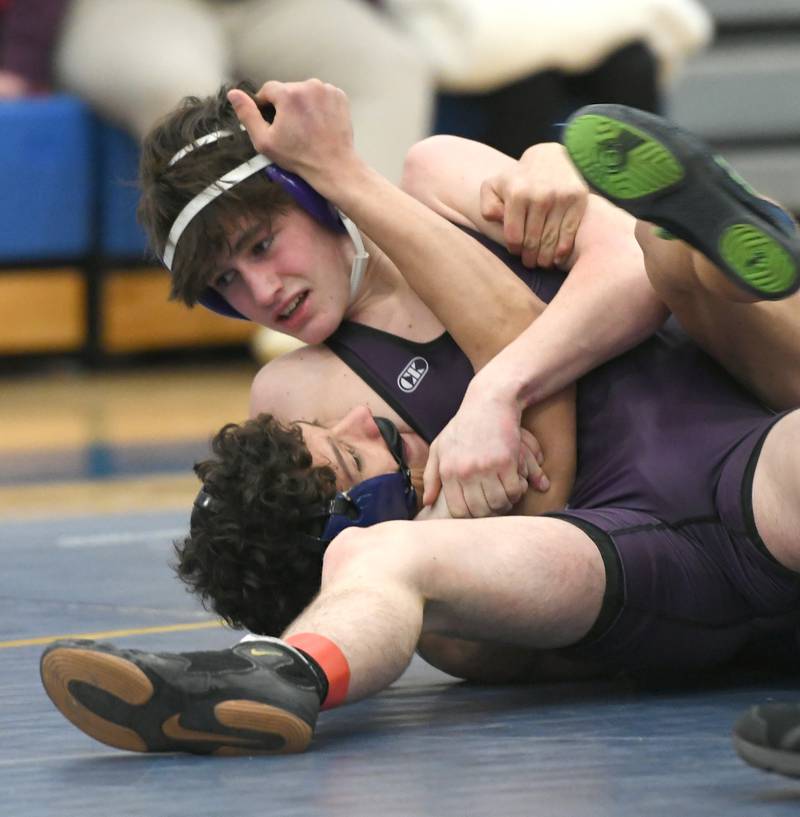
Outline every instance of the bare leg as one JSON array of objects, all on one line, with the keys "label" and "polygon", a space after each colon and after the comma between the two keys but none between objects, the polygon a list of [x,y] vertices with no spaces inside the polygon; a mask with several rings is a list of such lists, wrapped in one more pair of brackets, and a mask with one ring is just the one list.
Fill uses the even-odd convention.
[{"label": "bare leg", "polygon": [[[567,124],[563,139],[571,158],[592,188],[639,219],[637,237],[646,254],[647,271],[654,287],[695,340],[766,403],[778,409],[800,405],[800,361],[796,352],[800,338],[800,294],[800,251],[800,235],[786,210],[757,194],[719,157],[697,137],[654,115],[617,105],[592,105],[575,112]],[[653,223],[688,243],[662,240],[653,234]]]},{"label": "bare leg", "polygon": [[775,558],[788,569],[800,574],[800,412],[796,411],[779,421],[767,436],[754,474],[753,495],[753,509],[757,528],[765,544]]},{"label": "bare leg", "polygon": [[759,301],[735,285],[702,255],[681,241],[660,239],[655,227],[647,222],[638,221],[635,234],[644,252],[646,270],[653,287],[692,338],[744,385],[775,410],[800,406],[800,292],[780,301]]},{"label": "bare leg", "polygon": [[326,556],[321,594],[285,633],[285,638],[302,632],[320,635],[335,643],[345,655],[351,671],[347,701],[353,701],[382,690],[402,673],[411,659],[423,632],[534,649],[551,649],[575,643],[591,628],[600,610],[606,583],[601,554],[587,535],[569,523],[557,519],[512,517],[474,520],[440,520],[410,523],[388,523],[368,529],[349,529],[334,541]]}]

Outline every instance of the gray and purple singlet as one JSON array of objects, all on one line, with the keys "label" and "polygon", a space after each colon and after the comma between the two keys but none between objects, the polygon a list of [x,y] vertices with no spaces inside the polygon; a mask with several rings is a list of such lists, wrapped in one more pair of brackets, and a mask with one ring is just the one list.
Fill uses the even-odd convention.
[{"label": "gray and purple singlet", "polygon": [[[800,578],[779,565],[767,551],[756,530],[751,501],[753,472],[764,437],[781,416],[764,407],[678,329],[668,329],[579,379],[577,393],[577,473],[568,511],[552,515],[581,527],[598,546],[606,567],[607,587],[603,609],[591,633],[565,653],[627,670],[665,668],[676,670],[709,667],[729,659],[752,644],[781,646],[800,666],[800,645],[793,642],[800,617]],[[448,335],[423,345],[356,324],[346,323],[327,341],[330,348],[377,392],[424,438],[430,442],[457,411],[473,372],[468,360]],[[552,299],[565,276],[553,270],[529,270],[493,241],[467,231],[504,261],[545,303]]]}]

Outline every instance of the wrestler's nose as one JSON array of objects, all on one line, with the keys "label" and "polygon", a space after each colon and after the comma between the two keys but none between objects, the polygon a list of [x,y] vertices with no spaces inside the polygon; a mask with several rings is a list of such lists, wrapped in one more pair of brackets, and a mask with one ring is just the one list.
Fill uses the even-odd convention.
[{"label": "wrestler's nose", "polygon": [[372,414],[367,406],[363,405],[355,407],[337,424],[336,429],[337,433],[347,433],[359,437],[373,438],[380,437],[380,432]]},{"label": "wrestler's nose", "polygon": [[241,273],[255,304],[266,307],[272,306],[283,288],[282,280],[277,274],[260,269],[256,265],[249,266],[243,263]]}]

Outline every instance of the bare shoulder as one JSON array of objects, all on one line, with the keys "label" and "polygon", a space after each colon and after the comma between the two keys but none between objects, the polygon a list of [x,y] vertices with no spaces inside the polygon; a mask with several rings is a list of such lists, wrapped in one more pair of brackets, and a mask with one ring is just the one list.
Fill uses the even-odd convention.
[{"label": "bare shoulder", "polygon": [[297,349],[280,356],[265,364],[254,378],[251,388],[250,413],[252,417],[260,413],[271,413],[285,420],[312,419],[313,407],[316,401],[315,395],[327,386],[341,366],[340,360],[324,346],[309,346]]},{"label": "bare shoulder", "polygon": [[271,361],[258,372],[251,387],[250,415],[255,416],[260,413],[271,413],[284,422],[301,421],[335,422],[348,413],[354,406],[367,405],[375,414],[388,417],[398,423],[400,419],[369,386],[332,352],[326,346],[307,346],[290,352]]}]

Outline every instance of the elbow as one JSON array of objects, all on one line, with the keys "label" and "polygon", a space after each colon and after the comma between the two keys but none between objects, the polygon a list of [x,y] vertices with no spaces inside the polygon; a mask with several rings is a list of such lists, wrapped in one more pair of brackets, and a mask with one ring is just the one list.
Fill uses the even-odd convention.
[{"label": "elbow", "polygon": [[436,180],[444,156],[455,137],[444,135],[435,135],[426,138],[416,143],[407,151],[403,164],[400,188],[423,203],[428,203],[431,198],[436,195]]}]

